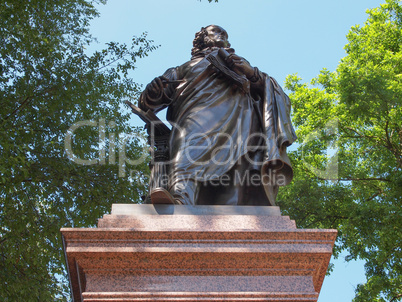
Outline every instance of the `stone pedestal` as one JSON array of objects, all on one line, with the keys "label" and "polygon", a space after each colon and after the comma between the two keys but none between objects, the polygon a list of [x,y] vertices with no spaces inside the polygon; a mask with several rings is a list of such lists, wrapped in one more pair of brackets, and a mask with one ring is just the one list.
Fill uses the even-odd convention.
[{"label": "stone pedestal", "polygon": [[69,228],[61,229],[74,301],[96,302],[103,301],[285,301],[317,301],[332,252],[332,248],[336,237],[336,230],[297,229],[294,222],[287,217],[281,215],[278,207],[255,207],[158,205],[113,205],[111,215],[105,215],[98,223],[98,228]]}]

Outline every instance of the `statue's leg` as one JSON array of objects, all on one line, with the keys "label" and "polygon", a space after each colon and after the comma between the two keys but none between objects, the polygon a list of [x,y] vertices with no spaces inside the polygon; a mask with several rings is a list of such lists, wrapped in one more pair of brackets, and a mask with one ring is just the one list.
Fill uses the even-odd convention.
[{"label": "statue's leg", "polygon": [[191,179],[184,179],[182,180],[176,180],[171,186],[169,191],[173,196],[175,199],[179,200],[182,204],[187,205],[195,205],[198,197],[199,190],[199,186],[197,182]]},{"label": "statue's leg", "polygon": [[234,173],[236,173],[236,166],[230,170],[216,179],[210,180],[200,183],[199,194],[197,204],[202,205],[237,205],[239,202],[239,197],[243,195],[243,187],[238,184],[238,175]]},{"label": "statue's leg", "polygon": [[234,168],[234,186],[238,193],[238,205],[248,205],[263,206],[273,205],[269,200],[267,195],[264,190],[264,181],[261,175],[260,168],[262,161],[262,153],[257,151],[247,154],[239,160],[238,164]]}]

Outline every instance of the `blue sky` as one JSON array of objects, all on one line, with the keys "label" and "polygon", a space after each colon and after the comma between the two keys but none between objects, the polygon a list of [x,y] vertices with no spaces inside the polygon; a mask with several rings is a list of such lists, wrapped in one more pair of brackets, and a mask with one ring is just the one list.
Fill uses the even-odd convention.
[{"label": "blue sky", "polygon": [[[138,61],[137,68],[131,75],[136,82],[145,85],[155,77],[161,75],[167,68],[180,65],[189,59],[194,35],[201,27],[213,24],[220,25],[228,31],[230,42],[238,55],[243,56],[254,66],[274,77],[282,86],[287,75],[296,73],[306,82],[316,76],[323,67],[334,71],[339,61],[345,54],[343,47],[347,43],[346,36],[351,26],[364,23],[367,17],[366,9],[376,7],[386,1],[370,0],[340,0],[334,1],[312,0],[221,0],[217,3],[209,3],[205,0],[110,0],[107,4],[99,7],[100,17],[91,22],[91,32],[99,41],[99,48],[104,48],[104,43],[112,41],[130,44],[133,35],[139,36],[144,32],[148,32],[148,38],[154,40],[154,44],[162,46],[147,57]],[[346,263],[341,256],[335,263],[335,270],[331,275],[326,277],[318,302],[350,302],[354,296],[354,287],[365,280],[362,261]]]}]

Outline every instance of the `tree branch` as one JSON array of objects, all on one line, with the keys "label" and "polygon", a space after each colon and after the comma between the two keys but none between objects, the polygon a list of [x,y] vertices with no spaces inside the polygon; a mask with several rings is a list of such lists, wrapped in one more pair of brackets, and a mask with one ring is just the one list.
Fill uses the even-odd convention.
[{"label": "tree branch", "polygon": [[359,133],[358,131],[350,127],[340,126],[342,129],[351,131],[357,134],[358,136],[358,137],[362,138],[373,139],[376,141],[384,141],[384,139],[380,138],[381,137],[367,135]]},{"label": "tree branch", "polygon": [[391,182],[391,180],[384,178],[374,178],[376,177],[370,178],[355,178],[351,177],[347,178],[334,178],[336,179],[328,178],[323,178],[316,176],[318,179],[322,180],[339,181],[378,181]]},{"label": "tree branch", "polygon": [[39,96],[44,95],[48,93],[50,93],[56,90],[56,86],[53,86],[43,91],[30,96],[26,97],[18,107],[11,113],[5,118],[3,119],[3,123],[1,124],[2,128],[6,122],[19,111],[24,107],[28,105],[32,100],[35,96]]},{"label": "tree branch", "polygon": [[18,111],[28,104],[32,98],[32,96],[27,96],[29,97],[26,97],[24,101],[10,114],[3,120],[3,126],[5,121],[6,122],[10,117],[15,115]]}]

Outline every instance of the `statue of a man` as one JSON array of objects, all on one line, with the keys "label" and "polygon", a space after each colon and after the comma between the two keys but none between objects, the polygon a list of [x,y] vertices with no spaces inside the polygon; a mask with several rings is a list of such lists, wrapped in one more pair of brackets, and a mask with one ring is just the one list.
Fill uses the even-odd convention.
[{"label": "statue of a man", "polygon": [[139,105],[141,109],[157,112],[167,107],[167,119],[172,125],[168,146],[169,152],[169,160],[167,164],[168,183],[163,187],[151,187],[150,198],[152,203],[167,203],[193,205],[274,205],[279,186],[287,185],[293,177],[293,172],[285,149],[297,139],[290,118],[290,100],[273,78],[251,66],[247,60],[235,54],[228,41],[228,34],[222,27],[210,25],[197,32],[194,40],[191,60],[178,67],[168,69],[162,76],[154,79],[146,88],[140,98]]}]

